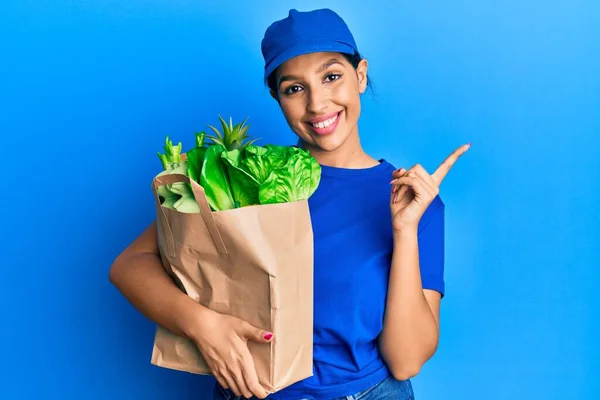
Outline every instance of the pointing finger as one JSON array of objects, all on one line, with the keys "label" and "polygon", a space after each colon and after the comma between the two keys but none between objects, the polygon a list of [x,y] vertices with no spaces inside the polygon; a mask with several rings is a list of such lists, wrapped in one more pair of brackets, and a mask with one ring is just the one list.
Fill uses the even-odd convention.
[{"label": "pointing finger", "polygon": [[471,143],[461,146],[458,148],[443,161],[435,172],[431,175],[435,182],[436,182],[439,186],[447,174],[459,157],[465,153],[470,147]]}]

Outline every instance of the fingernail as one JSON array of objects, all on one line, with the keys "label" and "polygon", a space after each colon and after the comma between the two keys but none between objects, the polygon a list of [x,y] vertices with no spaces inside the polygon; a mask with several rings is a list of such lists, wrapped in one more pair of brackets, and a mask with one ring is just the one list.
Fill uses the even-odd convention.
[{"label": "fingernail", "polygon": [[267,332],[264,336],[264,337],[266,340],[270,340],[272,338],[273,334],[269,332]]},{"label": "fingernail", "polygon": [[471,141],[468,145],[468,147],[471,147],[472,143]]}]

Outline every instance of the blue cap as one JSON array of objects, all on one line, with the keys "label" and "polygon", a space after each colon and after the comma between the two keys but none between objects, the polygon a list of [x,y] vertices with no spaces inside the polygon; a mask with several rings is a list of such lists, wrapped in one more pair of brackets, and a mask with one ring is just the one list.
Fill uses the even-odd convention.
[{"label": "blue cap", "polygon": [[291,58],[304,54],[323,51],[353,54],[358,52],[354,38],[345,22],[340,16],[330,9],[320,9],[311,11],[301,12],[295,9],[291,9],[287,17],[271,24],[267,29],[261,44],[262,53],[265,61],[264,74],[265,79],[279,66]]}]

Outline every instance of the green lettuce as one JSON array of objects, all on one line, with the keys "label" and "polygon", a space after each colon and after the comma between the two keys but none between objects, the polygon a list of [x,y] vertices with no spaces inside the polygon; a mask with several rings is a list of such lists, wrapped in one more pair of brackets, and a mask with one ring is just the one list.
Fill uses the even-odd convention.
[{"label": "green lettuce", "polygon": [[235,152],[236,162],[229,165],[236,168],[235,173],[230,167],[230,174],[243,174],[239,177],[244,179],[246,186],[240,187],[240,191],[247,192],[254,204],[267,204],[297,201],[307,199],[313,194],[317,187],[321,176],[321,168],[314,158],[304,149],[288,146],[267,145],[263,147],[251,145],[246,148],[242,157],[241,152]]},{"label": "green lettuce", "polygon": [[205,133],[201,132],[202,133],[195,133],[196,141],[196,146],[192,149],[186,153],[186,159],[188,167],[187,173],[189,177],[195,181],[200,184],[201,180],[201,173],[205,158],[206,152],[208,148],[204,145]]},{"label": "green lettuce", "polygon": [[[178,182],[159,186],[157,191],[162,205],[168,208],[174,209],[181,212],[190,213],[196,213],[200,211],[190,186],[184,182]],[[163,166],[163,170],[158,176],[169,174],[187,174],[188,168],[187,161],[183,161],[181,155],[182,146],[181,142],[174,146],[172,142],[167,135],[163,153],[158,153],[158,156]]]},{"label": "green lettuce", "polygon": [[260,204],[268,204],[288,202],[293,202],[307,199],[314,193],[318,186],[321,176],[321,170],[320,166],[313,157],[303,150],[301,150],[288,157],[283,165],[279,165],[276,161],[272,164],[276,166],[270,172],[266,180],[261,185],[259,191],[259,200]]},{"label": "green lettuce", "polygon": [[260,184],[267,180],[271,172],[276,168],[283,167],[287,161],[285,157],[282,157],[281,151],[268,145],[264,147],[256,146],[249,146],[245,151],[246,156],[241,162],[243,168],[249,172],[257,181]]},{"label": "green lettuce", "polygon": [[236,208],[225,164],[221,160],[221,156],[225,149],[222,145],[213,145],[208,147],[203,162],[200,178],[200,184],[204,189],[209,204],[212,209],[216,211],[221,211]]},{"label": "green lettuce", "polygon": [[[195,134],[196,140],[195,146],[186,153],[186,159],[182,162],[181,151],[181,143],[174,147],[167,137],[164,154],[158,154],[165,170],[160,174],[173,173],[185,174],[203,187],[209,204],[213,211],[222,211],[247,206],[299,201],[308,199],[318,187],[321,177],[321,167],[308,151],[294,146],[281,146],[269,144],[264,146],[253,145],[254,140],[247,141],[247,127],[243,123],[234,125],[230,119],[229,125],[220,117],[223,128],[223,135],[215,127],[209,126],[218,135],[207,137],[204,132]],[[158,190],[162,205],[183,212],[200,212],[189,183],[175,183],[161,186]],[[205,136],[213,144],[204,144]]]},{"label": "green lettuce", "polygon": [[259,188],[259,183],[255,177],[241,164],[243,154],[240,150],[236,149],[231,151],[222,153],[221,157],[226,166],[230,181],[233,196],[236,208],[241,207],[258,204],[259,202],[258,192]]}]

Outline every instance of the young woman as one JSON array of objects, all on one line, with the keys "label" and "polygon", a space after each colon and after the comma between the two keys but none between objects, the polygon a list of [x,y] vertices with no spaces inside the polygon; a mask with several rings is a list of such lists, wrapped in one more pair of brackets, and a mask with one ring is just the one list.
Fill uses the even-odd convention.
[{"label": "young woman", "polygon": [[414,399],[410,380],[436,351],[439,334],[440,301],[444,294],[444,205],[438,194],[440,184],[451,167],[470,145],[459,146],[431,176],[421,165],[397,169],[385,160],[373,158],[363,150],[358,134],[358,121],[361,109],[361,96],[368,87],[367,61],[361,57],[353,37],[344,21],[330,9],[306,12],[290,11],[286,18],[274,23],[267,29],[261,46],[265,61],[265,79],[287,122],[301,143],[323,167],[320,185],[309,201],[314,234],[314,375],[269,396],[259,384],[246,344],[247,340],[269,342],[278,332],[267,332],[244,321],[206,309],[181,292],[166,274],[159,259],[156,228],[153,223],[115,261],[110,271],[110,280],[136,308],[150,319],[174,332],[194,340],[218,380],[214,393],[214,399],[232,399],[236,396],[277,399]]}]

